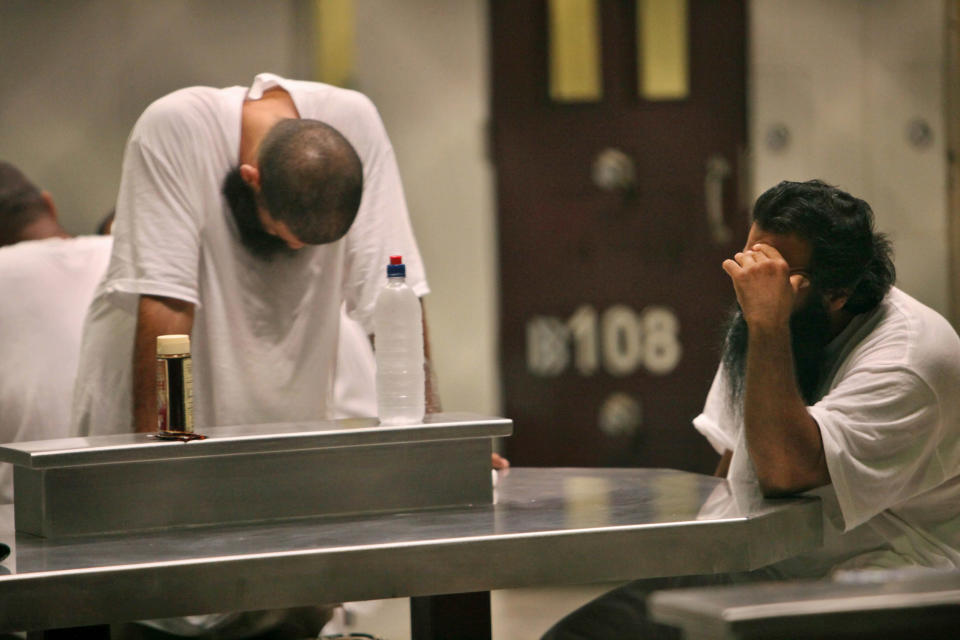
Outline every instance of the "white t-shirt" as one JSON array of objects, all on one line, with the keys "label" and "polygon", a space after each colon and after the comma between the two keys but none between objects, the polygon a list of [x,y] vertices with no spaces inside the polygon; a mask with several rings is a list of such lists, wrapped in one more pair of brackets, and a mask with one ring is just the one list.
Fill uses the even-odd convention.
[{"label": "white t-shirt", "polygon": [[376,417],[377,413],[376,388],[376,363],[373,347],[368,336],[360,324],[348,317],[342,308],[338,347],[336,375],[334,386],[332,418]]},{"label": "white t-shirt", "polygon": [[[894,287],[876,309],[856,317],[828,346],[826,372],[817,403],[807,409],[819,426],[831,483],[810,493],[821,497],[824,509],[825,543],[821,550],[781,564],[785,577],[821,576],[834,569],[921,567],[960,569],[960,338],[943,317]],[[702,413],[693,423],[718,451],[733,450],[728,479],[756,483],[755,471],[747,453],[741,420],[728,407],[724,376],[718,370]]]},{"label": "white t-shirt", "polygon": [[[0,442],[4,443],[69,437],[71,397],[77,366],[83,320],[97,285],[106,270],[110,254],[111,238],[100,236],[83,236],[69,239],[60,238],[26,241],[0,248],[0,410]],[[12,503],[12,466],[0,463],[0,503]]]},{"label": "white t-shirt", "polygon": [[[74,403],[74,424],[78,434],[129,432],[132,428],[132,356],[138,299],[143,294],[175,298],[196,304],[192,336],[195,422],[196,426],[318,420],[330,415],[341,302],[367,333],[372,333],[372,309],[391,254],[403,255],[412,289],[421,297],[429,291],[411,227],[393,150],[374,105],[362,94],[317,83],[287,80],[271,74],[259,74],[250,89],[194,87],[177,91],[152,103],[134,126],[125,152],[114,232],[115,243],[109,269],[97,292],[86,323]],[[308,247],[269,262],[256,258],[240,243],[234,219],[220,190],[226,174],[238,164],[242,104],[278,85],[289,93],[301,117],[322,120],[340,131],[354,147],[363,163],[364,187],[360,210],[347,236],[335,243]]]}]

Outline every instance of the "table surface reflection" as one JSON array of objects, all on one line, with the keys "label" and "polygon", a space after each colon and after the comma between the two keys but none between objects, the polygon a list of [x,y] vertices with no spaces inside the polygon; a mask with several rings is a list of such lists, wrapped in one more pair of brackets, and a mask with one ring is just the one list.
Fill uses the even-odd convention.
[{"label": "table surface reflection", "polygon": [[[468,592],[539,585],[625,580],[634,578],[753,569],[817,547],[822,537],[819,501],[808,498],[769,501],[717,478],[673,470],[633,469],[514,468],[498,474],[494,504],[410,512],[374,514],[160,531],[126,535],[48,539],[13,533],[11,506],[0,507],[0,540],[13,548],[0,572],[0,627],[7,629],[47,628],[230,610],[256,609],[382,598]],[[144,496],[143,508],[150,509],[150,496]],[[319,481],[336,482],[318,473]]]}]

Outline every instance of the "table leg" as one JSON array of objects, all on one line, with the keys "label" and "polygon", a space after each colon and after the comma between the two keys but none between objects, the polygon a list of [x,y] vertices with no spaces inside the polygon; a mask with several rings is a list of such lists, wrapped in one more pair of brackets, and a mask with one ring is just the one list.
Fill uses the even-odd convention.
[{"label": "table leg", "polygon": [[110,640],[110,625],[95,625],[93,626],[57,629],[52,629],[41,631],[32,631],[27,633],[27,640]]},{"label": "table leg", "polygon": [[490,598],[490,592],[473,592],[467,593],[414,597],[410,598],[412,640],[448,640],[454,638],[458,640],[490,640],[492,636]]}]

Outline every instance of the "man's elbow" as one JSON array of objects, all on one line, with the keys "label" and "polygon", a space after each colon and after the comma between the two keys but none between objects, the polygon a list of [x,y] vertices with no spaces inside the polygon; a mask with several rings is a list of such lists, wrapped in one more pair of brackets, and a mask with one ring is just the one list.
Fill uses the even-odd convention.
[{"label": "man's elbow", "polygon": [[789,469],[780,469],[762,474],[758,469],[758,483],[764,498],[779,498],[793,496],[829,483],[829,476],[823,477],[819,470]]},{"label": "man's elbow", "polygon": [[760,490],[764,498],[780,498],[789,497],[797,494],[803,491],[792,484],[761,479],[758,478]]}]

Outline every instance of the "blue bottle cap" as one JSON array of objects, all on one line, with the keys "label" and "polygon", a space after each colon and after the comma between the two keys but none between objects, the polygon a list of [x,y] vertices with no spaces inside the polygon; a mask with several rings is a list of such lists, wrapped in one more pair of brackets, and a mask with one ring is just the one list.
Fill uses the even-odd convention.
[{"label": "blue bottle cap", "polygon": [[387,265],[387,277],[405,277],[405,266],[402,262],[402,256],[390,256],[390,264]]}]

